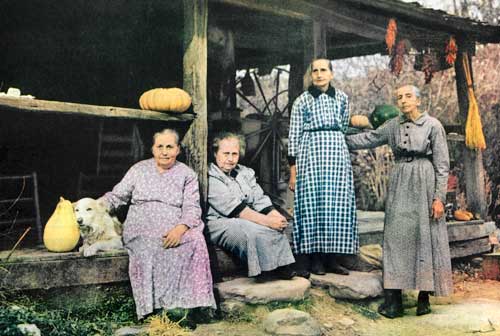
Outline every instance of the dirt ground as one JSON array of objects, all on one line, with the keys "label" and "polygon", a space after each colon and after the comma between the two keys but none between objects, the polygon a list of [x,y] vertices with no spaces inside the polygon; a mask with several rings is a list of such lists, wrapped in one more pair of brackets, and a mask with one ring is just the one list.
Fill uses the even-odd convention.
[{"label": "dirt ground", "polygon": [[[454,265],[454,294],[446,298],[431,298],[433,314],[419,317],[415,315],[416,292],[405,293],[405,317],[391,320],[380,316],[377,312],[377,308],[383,299],[351,302],[336,300],[330,297],[326,291],[319,289],[311,289],[312,304],[307,310],[323,327],[324,336],[437,336],[484,335],[489,336],[500,335],[500,327],[496,316],[493,325],[488,316],[489,324],[478,327],[472,327],[466,331],[462,328],[455,327],[453,319],[457,319],[457,325],[464,321],[464,316],[472,315],[471,320],[482,315],[481,305],[484,299],[490,309],[500,310],[500,282],[492,280],[483,280],[480,266],[472,267],[469,261]],[[206,336],[217,335],[228,335],[249,336],[268,335],[262,330],[261,321],[269,311],[264,309],[255,311],[251,320],[241,321],[227,321],[199,326],[193,334]],[[429,323],[439,319],[447,319],[442,323]]]}]

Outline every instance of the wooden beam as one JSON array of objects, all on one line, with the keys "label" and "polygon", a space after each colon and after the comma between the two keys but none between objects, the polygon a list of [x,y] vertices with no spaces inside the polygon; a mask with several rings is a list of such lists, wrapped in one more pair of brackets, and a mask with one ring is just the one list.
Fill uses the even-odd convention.
[{"label": "wooden beam", "polygon": [[[479,213],[483,219],[486,214],[486,203],[484,175],[484,169],[482,159],[482,152],[479,150],[472,150],[464,146],[463,161],[464,159],[464,172],[466,191],[466,198],[469,209],[474,213]],[[465,126],[467,118],[469,105],[468,94],[467,92],[468,88],[463,65],[464,54],[468,54],[467,50],[463,51],[463,47],[468,45],[465,37],[457,37],[457,43],[459,50],[455,64],[456,84],[459,107],[459,116],[461,120],[461,124]],[[469,55],[469,59],[472,64],[472,55]],[[472,66],[471,67],[471,75],[472,73]]]},{"label": "wooden beam", "polygon": [[100,117],[125,118],[128,119],[143,119],[150,120],[182,122],[190,121],[194,119],[194,115],[182,113],[169,113],[145,110],[106,106],[102,106],[52,101],[24,98],[20,98],[0,97],[0,113],[6,111],[40,112],[45,113],[60,113],[70,115],[76,115]]},{"label": "wooden beam", "polygon": [[208,4],[207,0],[183,0],[184,6],[184,56],[183,60],[184,78],[184,89],[191,94],[194,110],[197,115],[195,122],[193,123],[182,141],[188,150],[186,154],[188,163],[198,174],[201,185],[201,199],[206,201],[208,179],[207,144],[208,131],[207,112],[207,30]]}]

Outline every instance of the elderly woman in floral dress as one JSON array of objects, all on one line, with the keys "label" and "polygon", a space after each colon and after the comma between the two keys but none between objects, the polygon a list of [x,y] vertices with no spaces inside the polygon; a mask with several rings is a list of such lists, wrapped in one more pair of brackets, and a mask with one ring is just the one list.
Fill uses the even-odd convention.
[{"label": "elderly woman in floral dress", "polygon": [[152,148],[153,158],[139,162],[130,168],[122,180],[99,200],[111,210],[130,203],[126,220],[124,224],[123,241],[129,255],[129,274],[138,318],[142,318],[158,308],[170,309],[177,308],[216,307],[212,289],[212,280],[206,243],[202,233],[204,225],[201,219],[201,211],[199,200],[198,180],[194,171],[176,159],[180,152],[179,137],[175,130],[167,129],[154,135],[154,143]]}]

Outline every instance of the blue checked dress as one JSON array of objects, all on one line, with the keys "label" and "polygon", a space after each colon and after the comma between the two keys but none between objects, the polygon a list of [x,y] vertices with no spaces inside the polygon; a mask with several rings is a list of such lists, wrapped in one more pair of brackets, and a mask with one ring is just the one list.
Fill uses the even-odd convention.
[{"label": "blue checked dress", "polygon": [[297,98],[293,105],[290,125],[288,155],[296,159],[297,175],[294,204],[293,250],[297,254],[326,253],[354,254],[358,252],[359,246],[358,230],[356,220],[356,212],[355,195],[350,157],[344,134],[349,122],[349,110],[348,95],[331,87],[324,93],[312,87]]}]

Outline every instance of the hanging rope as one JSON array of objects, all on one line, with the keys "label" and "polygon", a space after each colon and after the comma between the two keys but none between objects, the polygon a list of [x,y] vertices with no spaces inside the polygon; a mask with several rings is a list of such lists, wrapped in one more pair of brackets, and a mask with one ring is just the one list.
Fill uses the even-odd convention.
[{"label": "hanging rope", "polygon": [[468,95],[469,105],[468,112],[465,129],[465,142],[467,147],[471,149],[479,149],[484,150],[486,147],[486,145],[481,122],[478,105],[475,97],[472,83],[472,79],[470,71],[470,65],[467,53],[464,53],[463,60],[463,65],[464,67],[468,90]]}]

